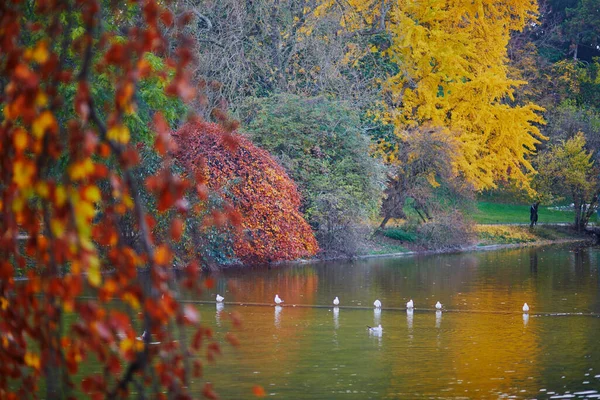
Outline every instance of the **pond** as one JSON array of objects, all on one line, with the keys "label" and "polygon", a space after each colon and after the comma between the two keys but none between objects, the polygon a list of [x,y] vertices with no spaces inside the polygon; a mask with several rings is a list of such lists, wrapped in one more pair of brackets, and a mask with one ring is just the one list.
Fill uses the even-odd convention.
[{"label": "pond", "polygon": [[[205,366],[205,378],[214,381],[215,388],[223,398],[249,398],[253,384],[263,386],[268,397],[288,399],[469,398],[564,398],[577,397],[600,398],[600,305],[598,249],[563,246],[513,249],[496,251],[286,266],[268,269],[227,270],[216,274],[216,288],[198,300],[212,300],[217,292],[226,297],[225,305],[199,304],[203,323],[214,327],[217,337],[223,338],[232,328],[226,315],[235,311],[243,319],[243,328],[235,332],[242,343],[239,349],[226,345],[216,364]],[[369,334],[366,326],[380,324],[384,328],[381,336]],[[416,310],[411,314],[402,309],[410,298],[414,300]],[[273,307],[275,293],[285,300],[284,307]],[[381,300],[383,308],[379,314],[372,309],[375,298]],[[434,305],[438,300],[445,306],[442,313],[435,313]],[[531,307],[529,315],[523,315],[521,308],[526,301]],[[329,305],[337,295],[341,303],[338,310]],[[240,305],[231,303],[264,303],[269,305]],[[194,393],[200,395],[200,385]]]}]

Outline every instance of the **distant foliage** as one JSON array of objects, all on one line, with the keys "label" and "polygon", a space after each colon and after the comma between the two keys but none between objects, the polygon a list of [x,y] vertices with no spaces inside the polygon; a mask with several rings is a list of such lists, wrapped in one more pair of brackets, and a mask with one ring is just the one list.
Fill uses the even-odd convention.
[{"label": "distant foliage", "polygon": [[449,212],[439,216],[425,223],[418,228],[418,232],[421,243],[428,248],[433,250],[458,249],[463,247],[473,242],[474,237],[471,225],[465,221],[461,213],[456,210],[453,212]]},{"label": "distant foliage", "polygon": [[354,240],[357,223],[377,213],[383,178],[381,164],[369,154],[369,138],[360,131],[361,122],[358,113],[343,102],[331,101],[322,97],[307,98],[291,95],[278,95],[264,99],[253,99],[246,102],[244,118],[248,122],[246,129],[255,143],[277,157],[298,185],[304,199],[302,208],[315,232],[324,252],[350,254],[356,250],[346,245]]},{"label": "distant foliage", "polygon": [[[241,229],[234,231],[234,247],[236,256],[245,262],[255,263],[295,259],[314,255],[319,248],[311,230],[299,210],[301,199],[296,187],[283,168],[264,150],[257,148],[247,139],[241,136],[226,133],[220,125],[196,121],[185,125],[173,135],[181,150],[175,156],[196,178],[196,184],[216,191],[231,202],[231,206],[241,213]],[[220,214],[216,212],[213,216],[214,222],[219,225]],[[232,146],[233,139],[238,142],[237,146]]]}]

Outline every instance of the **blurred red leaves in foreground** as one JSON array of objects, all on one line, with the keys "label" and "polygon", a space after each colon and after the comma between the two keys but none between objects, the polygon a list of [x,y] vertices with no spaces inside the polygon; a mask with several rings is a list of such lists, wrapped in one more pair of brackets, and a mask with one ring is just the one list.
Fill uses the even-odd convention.
[{"label": "blurred red leaves in foreground", "polygon": [[[180,33],[168,39],[164,35],[169,28],[183,33],[183,25],[191,20],[190,12],[176,16],[156,0],[125,3],[71,0],[25,2],[16,0],[0,2],[0,92],[2,119],[0,126],[0,321],[0,398],[74,398],[79,391],[93,398],[128,397],[131,386],[153,398],[190,398],[190,378],[202,376],[202,359],[213,360],[222,353],[210,330],[202,326],[197,309],[190,305],[182,306],[174,289],[172,242],[177,242],[185,232],[185,221],[190,209],[185,191],[198,186],[169,171],[169,154],[177,150],[167,120],[160,112],[147,124],[153,128],[154,151],[163,158],[165,167],[139,183],[141,134],[132,128],[141,84],[153,84],[167,95],[203,104],[202,94],[189,79],[188,66],[193,62],[191,40]],[[173,217],[166,236],[156,235],[157,217],[148,213],[141,197],[143,183],[153,197],[158,211]],[[199,265],[193,263],[183,268],[185,289],[201,291]],[[217,398],[212,386],[207,383],[202,392],[206,398]],[[238,225],[243,220],[236,211],[228,210],[229,219]],[[179,339],[192,328],[191,345]],[[229,132],[237,125],[221,116]],[[225,141],[230,150],[236,146],[230,135]],[[204,197],[211,182],[200,183]],[[222,223],[223,216],[213,215],[213,223]],[[45,380],[45,394],[39,393],[41,379]],[[94,359],[95,368],[80,368]],[[228,336],[231,343],[238,346],[235,336]],[[28,279],[15,281],[18,274]]]}]

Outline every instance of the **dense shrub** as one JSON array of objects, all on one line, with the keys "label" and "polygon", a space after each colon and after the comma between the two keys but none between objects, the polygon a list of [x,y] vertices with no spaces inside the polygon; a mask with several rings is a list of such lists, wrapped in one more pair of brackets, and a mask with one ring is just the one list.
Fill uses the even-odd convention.
[{"label": "dense shrub", "polygon": [[432,250],[452,249],[457,249],[473,243],[473,234],[471,226],[466,222],[460,212],[456,211],[455,212],[442,214],[431,220],[423,224],[418,228],[419,242],[423,245]]},{"label": "dense shrub", "polygon": [[304,198],[302,209],[316,233],[322,249],[327,256],[339,254],[351,255],[354,250],[346,245],[345,241],[356,235],[354,231],[363,220],[377,212],[382,188],[382,168],[378,161],[369,156],[369,138],[361,132],[361,122],[358,113],[342,102],[329,100],[323,97],[307,98],[291,95],[278,95],[267,98],[250,100],[246,104],[242,113],[246,129],[254,143],[265,149],[278,158],[297,184]]},{"label": "dense shrub", "polygon": [[[176,157],[196,178],[196,183],[221,194],[240,213],[241,229],[233,230],[235,255],[244,262],[253,263],[295,259],[314,255],[319,250],[313,233],[300,212],[300,196],[294,183],[288,176],[282,167],[264,150],[257,148],[246,138],[236,135],[235,139],[220,126],[215,124],[195,121],[186,124],[173,135],[179,147]],[[222,214],[215,210],[209,218],[217,225],[221,225]]]}]

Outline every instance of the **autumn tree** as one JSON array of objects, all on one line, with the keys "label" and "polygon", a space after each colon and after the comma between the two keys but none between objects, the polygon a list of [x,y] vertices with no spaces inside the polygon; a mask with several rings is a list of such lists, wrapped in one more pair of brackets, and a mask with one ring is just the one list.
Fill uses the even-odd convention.
[{"label": "autumn tree", "polygon": [[[319,250],[314,235],[299,210],[301,199],[295,184],[288,176],[284,169],[264,150],[258,148],[244,137],[230,134],[218,125],[197,121],[186,124],[175,133],[174,137],[180,149],[176,157],[195,178],[199,192],[209,189],[219,193],[229,201],[229,208],[232,212],[236,211],[241,215],[240,228],[234,232],[234,247],[235,255],[244,262],[252,263],[290,260],[314,255]],[[216,213],[211,216],[216,224],[225,222],[224,214]]]},{"label": "autumn tree", "polygon": [[426,124],[447,128],[449,133],[454,135],[459,145],[458,151],[453,155],[453,164],[462,177],[477,189],[493,187],[500,179],[512,179],[526,186],[528,181],[527,172],[533,170],[525,157],[533,153],[542,136],[537,125],[543,121],[537,112],[542,110],[533,104],[521,105],[511,104],[514,92],[523,82],[507,78],[506,49],[511,32],[521,30],[525,24],[533,20],[536,10],[535,3],[528,0],[514,0],[500,3],[490,0],[473,3],[469,1],[427,3],[404,1],[397,2],[373,1],[350,1],[344,4],[329,0],[322,0],[322,7],[330,8],[345,7],[345,24],[362,33],[385,29],[391,35],[389,46],[381,50],[399,66],[399,72],[385,81],[383,86],[387,93],[380,118],[395,125],[397,134],[401,135],[405,126]]},{"label": "autumn tree", "polygon": [[586,140],[583,132],[579,132],[572,137],[551,146],[548,150],[538,155],[537,160],[538,174],[535,181],[537,189],[549,201],[565,199],[573,202],[575,214],[574,226],[579,231],[585,230],[590,218],[598,207],[598,196],[600,188],[598,179],[599,171],[592,158],[593,154],[585,148]]},{"label": "autumn tree", "polygon": [[[213,360],[220,350],[209,329],[200,325],[196,308],[178,302],[178,289],[172,277],[172,245],[181,237],[188,208],[185,193],[192,185],[169,170],[168,152],[173,149],[169,126],[183,101],[202,100],[202,95],[190,85],[188,68],[192,60],[189,37],[180,36],[177,41],[166,41],[163,32],[174,26],[182,29],[191,16],[182,9],[173,14],[152,0],[122,4],[113,2],[56,0],[0,2],[0,72],[1,100],[0,147],[2,156],[0,166],[0,314],[0,398],[34,398],[44,381],[47,399],[70,398],[81,392],[95,398],[127,398],[133,385],[140,396],[165,397],[166,391],[177,398],[189,398],[192,377],[201,376],[203,359]],[[140,184],[155,197],[156,212],[173,214],[169,236],[156,236],[154,215],[147,213]],[[140,167],[140,148],[150,144],[167,162],[155,175]],[[200,291],[198,264],[184,266],[183,287]],[[130,244],[120,226],[124,219],[131,220],[140,240]],[[92,358],[100,365],[93,373],[80,366]],[[209,383],[201,390],[209,399],[216,396]],[[165,113],[155,113],[150,105],[162,102]],[[81,299],[84,288],[94,299]],[[123,307],[108,306],[109,301],[119,301]],[[148,284],[141,284],[140,275],[148,277]],[[150,347],[151,336],[159,343]],[[150,333],[136,340],[141,331]],[[28,279],[16,282],[18,274]],[[147,128],[153,113],[152,129]],[[234,215],[222,214],[226,220]]]},{"label": "autumn tree", "polygon": [[412,128],[403,135],[404,139],[397,139],[394,144],[387,142],[379,147],[387,161],[392,167],[388,174],[385,195],[381,208],[383,219],[380,225],[382,230],[391,218],[407,219],[405,208],[410,207],[419,217],[422,223],[427,223],[437,214],[443,213],[444,207],[450,198],[455,202],[462,198],[466,198],[471,189],[458,178],[458,174],[452,163],[452,156],[458,147],[458,143],[443,129],[430,126]]}]

